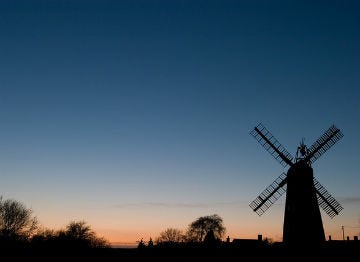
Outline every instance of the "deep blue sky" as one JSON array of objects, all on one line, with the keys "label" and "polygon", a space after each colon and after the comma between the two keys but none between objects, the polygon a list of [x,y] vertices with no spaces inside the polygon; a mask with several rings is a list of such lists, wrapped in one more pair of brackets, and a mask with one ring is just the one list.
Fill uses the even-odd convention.
[{"label": "deep blue sky", "polygon": [[51,227],[64,225],[71,219],[84,218],[106,235],[107,230],[118,230],[119,237],[130,239],[121,229],[136,227],[140,230],[132,239],[153,234],[166,227],[184,227],[198,216],[216,213],[223,217],[231,237],[242,237],[245,232],[256,236],[258,231],[275,237],[281,234],[283,205],[281,201],[268,216],[258,218],[247,205],[284,170],[248,133],[257,123],[262,122],[293,155],[302,137],[309,146],[333,123],[344,132],[344,138],[314,164],[315,177],[345,206],[343,215],[329,222],[329,233],[338,234],[339,224],[358,225],[360,220],[360,204],[358,164],[360,155],[359,90],[360,5],[358,1],[0,1],[0,193],[6,197],[19,199],[33,208],[42,223]]}]

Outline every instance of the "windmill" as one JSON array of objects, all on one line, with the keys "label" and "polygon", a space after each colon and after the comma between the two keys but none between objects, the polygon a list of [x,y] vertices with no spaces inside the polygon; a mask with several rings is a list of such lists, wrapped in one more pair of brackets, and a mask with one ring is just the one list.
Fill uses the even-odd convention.
[{"label": "windmill", "polygon": [[283,173],[254,200],[250,203],[250,207],[260,216],[286,192],[286,198],[283,229],[283,242],[287,245],[296,245],[300,243],[319,244],[325,241],[325,236],[319,206],[332,218],[340,213],[343,208],[330,194],[314,177],[311,165],[323,154],[339,140],[344,136],[339,129],[333,125],[319,138],[318,138],[309,149],[305,144],[303,139],[297,149],[295,159],[262,124],[258,124],[250,133],[283,167],[289,167],[287,173]]}]

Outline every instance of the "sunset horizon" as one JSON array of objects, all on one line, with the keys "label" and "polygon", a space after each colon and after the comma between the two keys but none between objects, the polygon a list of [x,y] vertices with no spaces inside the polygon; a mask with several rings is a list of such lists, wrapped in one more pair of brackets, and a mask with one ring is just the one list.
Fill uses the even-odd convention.
[{"label": "sunset horizon", "polygon": [[[115,246],[136,246],[141,239],[155,241],[164,230],[172,228],[186,232],[191,223],[201,217],[216,214],[222,218],[226,231],[222,239],[257,239],[258,235],[275,242],[282,241],[286,209],[289,217],[285,231],[294,236],[305,227],[300,220],[316,221],[319,239],[343,240],[360,236],[360,180],[358,163],[360,156],[360,74],[360,19],[360,2],[356,1],[215,1],[172,1],[92,0],[16,1],[0,0],[0,179],[0,194],[3,198],[16,200],[32,210],[40,229],[64,230],[71,221],[85,221],[96,234]],[[289,170],[301,177],[314,175],[299,192],[295,187],[303,181],[289,182],[287,175]],[[286,189],[288,185],[293,188],[288,203]],[[254,133],[257,126],[263,133]]]}]

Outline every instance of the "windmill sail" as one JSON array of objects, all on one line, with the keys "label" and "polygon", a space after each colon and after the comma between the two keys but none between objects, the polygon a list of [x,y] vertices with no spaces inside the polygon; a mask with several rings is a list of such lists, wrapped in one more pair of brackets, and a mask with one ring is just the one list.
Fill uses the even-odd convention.
[{"label": "windmill sail", "polygon": [[319,204],[326,213],[332,218],[340,213],[343,208],[330,194],[314,177],[314,186],[316,190],[318,202]]},{"label": "windmill sail", "polygon": [[[302,142],[298,148],[295,161],[291,155],[274,137],[262,124],[258,124],[250,133],[283,167],[290,166],[286,174],[283,173],[255,199],[248,205],[260,216],[263,214],[286,192],[286,198],[283,231],[283,242],[288,246],[292,246],[297,247],[302,245],[306,242],[311,246],[319,246],[326,241],[324,228],[321,216],[320,207],[332,218],[340,213],[343,208],[318,181],[314,178],[311,164],[315,161],[339,140],[344,136],[339,129],[333,125],[309,148]],[[300,151],[301,156],[297,155]]]},{"label": "windmill sail", "polygon": [[310,147],[306,157],[304,161],[312,163],[315,161],[331,147],[339,140],[343,137],[343,135],[341,131],[336,126],[332,125],[322,136],[315,141],[311,147]]},{"label": "windmill sail", "polygon": [[275,159],[284,167],[288,166],[287,165],[291,166],[293,165],[292,161],[293,157],[291,155],[278,141],[262,124],[260,124],[254,128],[250,133]]},{"label": "windmill sail", "polygon": [[253,210],[255,212],[260,216],[286,192],[286,175],[287,174],[283,173],[254,200],[250,203],[250,206]]}]

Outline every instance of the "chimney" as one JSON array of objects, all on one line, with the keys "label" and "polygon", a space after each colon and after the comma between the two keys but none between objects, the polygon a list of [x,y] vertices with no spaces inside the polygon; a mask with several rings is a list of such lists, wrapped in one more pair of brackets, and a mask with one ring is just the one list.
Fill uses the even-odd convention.
[{"label": "chimney", "polygon": [[354,241],[358,241],[358,236],[354,236]]},{"label": "chimney", "polygon": [[260,233],[258,236],[258,241],[261,242],[262,240],[262,235]]},{"label": "chimney", "polygon": [[332,239],[331,240],[331,235],[329,235],[329,239],[327,240],[331,241]]},{"label": "chimney", "polygon": [[230,243],[230,238],[231,237],[227,236],[226,241],[226,243]]}]

